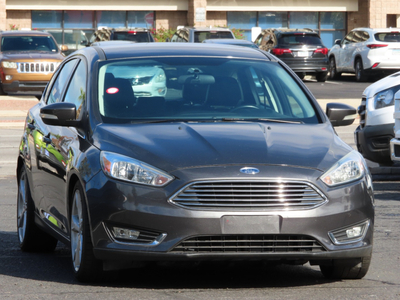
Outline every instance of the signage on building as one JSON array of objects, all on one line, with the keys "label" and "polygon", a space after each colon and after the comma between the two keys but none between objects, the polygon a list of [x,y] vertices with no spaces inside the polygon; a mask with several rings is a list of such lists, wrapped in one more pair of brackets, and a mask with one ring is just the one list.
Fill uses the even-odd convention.
[{"label": "signage on building", "polygon": [[199,7],[195,9],[195,22],[205,22],[206,20],[206,11],[204,7]]}]

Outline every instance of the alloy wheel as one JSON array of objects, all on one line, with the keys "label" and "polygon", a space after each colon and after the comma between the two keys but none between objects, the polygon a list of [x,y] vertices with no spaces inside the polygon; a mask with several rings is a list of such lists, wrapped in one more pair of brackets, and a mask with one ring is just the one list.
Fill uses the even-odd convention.
[{"label": "alloy wheel", "polygon": [[79,271],[81,264],[82,260],[83,242],[83,215],[82,198],[80,193],[78,189],[74,192],[73,200],[71,218],[71,250],[73,266],[75,271]]},{"label": "alloy wheel", "polygon": [[24,242],[27,226],[28,202],[28,198],[26,188],[27,187],[26,180],[27,180],[25,171],[20,176],[18,193],[17,212],[17,220],[18,234],[20,243]]}]

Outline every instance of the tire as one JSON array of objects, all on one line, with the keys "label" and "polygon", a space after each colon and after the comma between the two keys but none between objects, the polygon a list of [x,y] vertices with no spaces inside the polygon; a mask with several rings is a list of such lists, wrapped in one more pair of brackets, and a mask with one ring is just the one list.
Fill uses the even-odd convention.
[{"label": "tire", "polygon": [[332,56],[329,60],[329,79],[338,79],[340,77],[340,73],[337,72],[336,63],[335,58]]},{"label": "tire", "polygon": [[2,87],[2,84],[0,84],[0,95],[7,95],[7,93],[5,93]]},{"label": "tire", "polygon": [[360,263],[354,266],[354,264],[349,265],[341,264],[339,260],[334,260],[332,265],[327,266],[325,265],[320,265],[320,269],[325,278],[332,279],[360,279],[364,277],[367,273],[370,265],[371,259],[371,255],[362,258]]},{"label": "tire", "polygon": [[366,75],[364,70],[363,67],[362,61],[361,59],[357,59],[355,65],[355,73],[356,81],[359,82],[364,82],[368,80],[368,76]]},{"label": "tire", "polygon": [[34,220],[35,216],[35,207],[30,192],[29,184],[25,167],[22,167],[19,174],[18,181],[17,208],[17,229],[19,244],[22,251],[27,252],[50,252],[55,250],[58,240],[41,230],[37,227]]},{"label": "tire", "polygon": [[328,76],[328,73],[326,72],[320,72],[316,74],[316,78],[317,82],[325,82]]},{"label": "tire", "polygon": [[70,244],[72,268],[76,279],[81,282],[92,282],[100,280],[103,276],[102,262],[96,259],[93,252],[93,246],[91,240],[90,228],[87,209],[82,186],[78,181],[74,186],[71,202],[70,231]]}]

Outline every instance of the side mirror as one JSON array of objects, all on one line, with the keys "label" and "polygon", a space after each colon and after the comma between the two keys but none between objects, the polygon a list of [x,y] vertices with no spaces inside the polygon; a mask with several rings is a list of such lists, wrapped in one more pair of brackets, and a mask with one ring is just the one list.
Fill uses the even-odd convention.
[{"label": "side mirror", "polygon": [[331,123],[334,127],[351,125],[354,121],[357,115],[356,109],[346,104],[338,103],[328,103],[326,109],[326,114],[328,117]]},{"label": "side mirror", "polygon": [[40,116],[44,123],[48,125],[63,126],[77,126],[80,122],[76,120],[76,108],[75,104],[67,102],[63,102],[59,103],[56,103],[48,105],[40,109]]},{"label": "side mirror", "polygon": [[62,52],[68,51],[68,46],[66,45],[61,45],[60,49],[61,49]]},{"label": "side mirror", "polygon": [[335,42],[336,45],[341,45],[341,40],[340,39],[336,39]]}]

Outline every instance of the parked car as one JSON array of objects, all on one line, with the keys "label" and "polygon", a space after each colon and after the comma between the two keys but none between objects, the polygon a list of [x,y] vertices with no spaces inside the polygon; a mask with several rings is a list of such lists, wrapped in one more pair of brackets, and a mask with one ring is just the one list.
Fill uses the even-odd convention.
[{"label": "parked car", "polygon": [[390,141],[394,136],[394,119],[393,115],[394,111],[394,101],[396,92],[400,90],[400,71],[378,81],[367,87],[363,92],[361,104],[358,109],[358,113],[360,117],[360,124],[355,131],[355,143],[359,152],[367,159],[380,164],[392,164],[390,149]]},{"label": "parked car", "polygon": [[50,29],[52,30],[47,30],[45,31],[51,33],[55,40],[59,42],[59,44],[62,44],[67,46],[67,50],[63,51],[64,55],[66,56],[77,50],[85,47],[88,45],[89,41],[87,37],[85,32],[81,30],[63,29],[65,30],[59,29]]},{"label": "parked car", "polygon": [[91,37],[88,46],[95,42],[109,41],[120,40],[125,40],[135,42],[155,42],[155,41],[149,29],[145,28],[101,28],[96,30]]},{"label": "parked car", "polygon": [[235,39],[233,32],[228,28],[219,27],[215,27],[209,26],[211,27],[179,27],[172,37],[170,42],[181,42],[200,43],[207,39]]},{"label": "parked car", "polygon": [[[355,109],[339,103],[329,103],[325,114],[311,93],[292,70],[271,54],[255,49],[225,46],[164,43],[137,44],[125,43],[115,47],[111,44],[77,50],[64,61],[52,78],[40,102],[29,110],[21,142],[17,166],[18,195],[17,202],[19,243],[22,251],[52,251],[59,240],[70,246],[72,269],[77,279],[83,281],[96,280],[107,270],[133,267],[137,263],[160,261],[251,260],[318,265],[327,278],[362,278],[367,273],[372,255],[374,216],[374,202],[371,176],[362,156],[338,138],[332,126],[350,125],[354,120]],[[126,79],[126,73],[140,73],[144,67],[164,71],[157,75],[160,81],[166,81],[168,88],[166,97],[137,97],[132,82]],[[59,154],[50,163],[47,157],[52,151]],[[35,143],[46,150],[39,152]],[[263,93],[259,93],[257,86],[261,86]]]},{"label": "parked car", "polygon": [[331,79],[335,79],[339,77],[342,72],[351,73],[355,73],[356,81],[367,81],[373,75],[388,75],[400,70],[400,28],[382,28],[378,29],[364,28],[355,28],[346,35],[343,40],[336,40],[334,45],[329,52],[329,70]]},{"label": "parked car", "polygon": [[394,128],[394,138],[390,140],[390,153],[392,161],[397,162],[395,161],[400,161],[400,89],[398,89],[394,97]]},{"label": "parked car", "polygon": [[221,44],[230,45],[241,46],[253,48],[257,48],[259,47],[252,42],[247,40],[235,39],[207,39],[202,42],[204,43]]},{"label": "parked car", "polygon": [[307,75],[315,76],[318,82],[325,82],[328,75],[328,49],[324,46],[322,41],[318,34],[312,30],[307,28],[303,29],[266,29],[261,32],[255,40],[255,44],[261,49],[270,52],[286,63],[288,66],[296,72],[298,76],[302,79]]},{"label": "parked car", "polygon": [[39,31],[0,31],[0,78],[1,82],[0,87],[0,95],[13,94],[25,94],[34,95],[39,98],[49,80],[61,62],[66,57],[60,52],[67,50],[67,46],[59,47],[51,34]]}]

